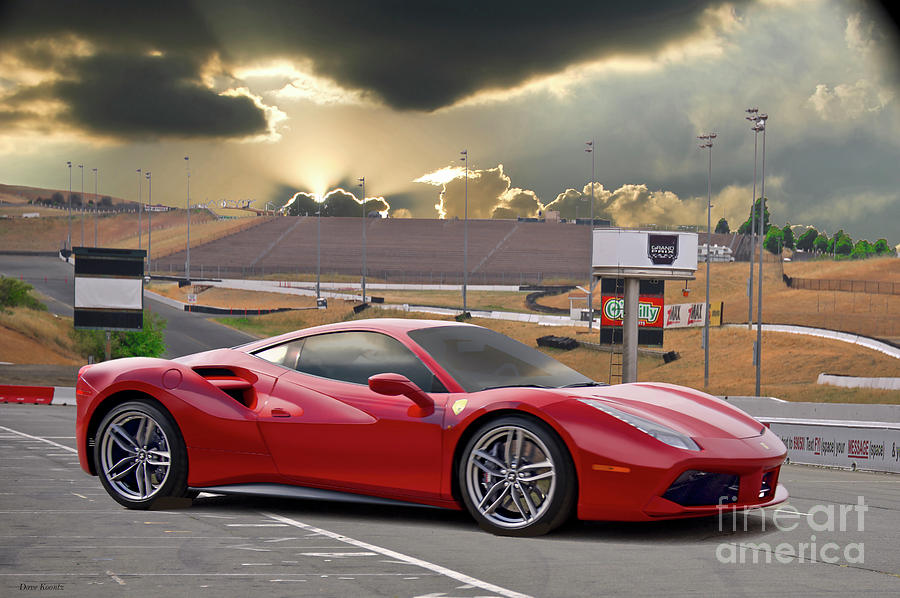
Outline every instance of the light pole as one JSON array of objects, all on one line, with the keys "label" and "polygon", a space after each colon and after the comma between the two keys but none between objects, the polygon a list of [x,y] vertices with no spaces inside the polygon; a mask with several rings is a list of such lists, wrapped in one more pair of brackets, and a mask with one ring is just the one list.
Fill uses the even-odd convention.
[{"label": "light pole", "polygon": [[317,308],[318,306],[318,301],[321,297],[320,284],[321,262],[321,216],[322,206],[321,202],[317,201],[317,257],[316,280],[316,286]]},{"label": "light pole", "polygon": [[151,172],[147,171],[145,174],[148,183],[148,239],[147,262],[147,271],[148,276],[151,272],[152,266],[151,258],[152,226],[152,210],[149,209],[152,205],[152,181]]},{"label": "light pole", "polygon": [[467,290],[468,268],[468,233],[467,229],[468,213],[467,188],[468,176],[468,158],[467,149],[460,151],[461,159],[465,166],[465,189],[464,220],[464,264],[463,273],[462,296],[463,307],[462,312],[464,318],[467,311]]},{"label": "light pole", "polygon": [[141,210],[142,202],[141,192],[142,178],[142,168],[136,169],[138,184],[138,204],[139,224],[138,233],[139,244],[138,249],[142,249],[142,208]]},{"label": "light pole", "polygon": [[747,292],[748,298],[748,330],[752,330],[753,312],[753,282],[754,256],[756,249],[756,198],[757,164],[757,144],[759,128],[757,123],[758,117],[758,108],[749,108],[744,111],[748,113],[745,119],[754,123],[751,128],[754,132],[754,167],[753,190],[751,201],[751,242],[749,275]]},{"label": "light pole", "polygon": [[591,238],[590,243],[589,285],[588,290],[589,326],[589,331],[592,331],[593,317],[593,300],[592,295],[594,284],[592,265],[593,257],[593,238],[594,216],[593,210],[594,206],[594,188],[595,172],[594,141],[593,139],[585,143],[585,152],[590,153],[592,165],[591,184],[591,197],[590,216],[591,220],[590,231]]},{"label": "light pole", "polygon": [[67,234],[66,249],[71,250],[71,175],[72,163],[71,161],[67,161],[68,172],[69,174],[67,206]]},{"label": "light pole", "polygon": [[83,163],[78,165],[81,173],[81,194],[80,198],[81,208],[81,246],[84,246],[84,180],[84,167]]},{"label": "light pole", "polygon": [[710,299],[710,265],[711,243],[711,153],[713,145],[713,140],[717,137],[717,133],[709,133],[697,137],[704,142],[698,147],[708,150],[708,194],[707,217],[706,284],[706,294],[705,319],[703,340],[704,352],[704,388],[708,387],[709,381],[709,351]]},{"label": "light pole", "polygon": [[767,114],[759,114],[757,124],[763,132],[762,154],[759,227],[759,257],[757,311],[757,335],[755,356],[756,360],[756,396],[760,396],[761,378],[761,341],[763,281],[763,242],[765,226],[765,161]]},{"label": "light pole", "polygon": [[366,276],[367,272],[366,255],[367,251],[366,230],[366,210],[365,206],[366,200],[365,181],[365,177],[358,178],[359,185],[362,189],[362,300],[364,304],[366,301]]},{"label": "light pole", "polygon": [[95,224],[94,247],[97,247],[98,239],[98,168],[93,168],[92,170],[94,174],[95,182],[95,195],[94,202]]},{"label": "light pole", "polygon": [[186,163],[187,185],[187,197],[186,201],[187,213],[187,244],[185,270],[185,278],[188,283],[190,282],[190,175],[191,177],[189,156],[185,156],[184,159]]}]

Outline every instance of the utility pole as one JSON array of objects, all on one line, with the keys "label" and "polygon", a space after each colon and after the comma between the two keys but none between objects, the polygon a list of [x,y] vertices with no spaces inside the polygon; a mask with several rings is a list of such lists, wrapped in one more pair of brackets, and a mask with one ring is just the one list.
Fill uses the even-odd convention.
[{"label": "utility pole", "polygon": [[359,185],[362,189],[362,282],[361,286],[362,290],[362,300],[364,304],[366,301],[366,276],[367,272],[366,255],[367,251],[366,232],[367,217],[365,205],[366,201],[365,181],[365,177],[358,178]]},{"label": "utility pole", "polygon": [[716,132],[703,135],[697,137],[705,142],[698,147],[708,150],[708,194],[707,217],[707,240],[706,263],[706,295],[705,318],[703,342],[704,348],[704,388],[707,388],[709,384],[709,337],[710,315],[710,277],[711,231],[711,153],[713,145],[713,141],[717,136]]},{"label": "utility pole", "polygon": [[468,208],[467,193],[468,171],[468,159],[467,148],[460,152],[461,157],[460,160],[464,162],[465,168],[465,193],[464,216],[464,264],[463,273],[462,296],[463,309],[462,310],[463,318],[467,313],[467,290],[468,268]]}]

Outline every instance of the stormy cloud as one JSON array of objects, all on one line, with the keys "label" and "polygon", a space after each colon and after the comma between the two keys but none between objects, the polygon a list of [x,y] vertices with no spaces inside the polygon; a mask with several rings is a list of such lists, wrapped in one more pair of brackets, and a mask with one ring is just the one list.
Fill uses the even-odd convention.
[{"label": "stormy cloud", "polygon": [[[18,70],[42,70],[46,76],[41,89],[49,99],[65,104],[56,117],[88,132],[131,139],[161,136],[211,138],[256,136],[271,128],[265,107],[245,95],[224,93],[223,82],[242,87],[232,74],[244,66],[276,60],[287,61],[293,68],[334,82],[341,88],[396,109],[430,111],[453,104],[480,91],[512,88],[536,77],[552,74],[572,65],[613,55],[650,53],[698,31],[708,8],[720,5],[721,0],[642,0],[625,4],[566,0],[559,2],[430,3],[412,0],[375,3],[361,0],[332,3],[264,0],[250,4],[238,1],[156,2],[151,5],[117,1],[82,4],[63,1],[34,2],[22,0],[4,3],[0,17],[0,64],[14,64]],[[15,93],[28,87],[23,77]]]},{"label": "stormy cloud", "polygon": [[[285,214],[293,216],[306,215],[316,215],[321,206],[321,217],[362,217],[362,201],[353,194],[341,188],[337,188],[330,191],[321,198],[312,193],[306,192],[295,192],[282,208]],[[370,216],[377,214],[381,215],[387,213],[390,209],[390,205],[381,197],[372,198],[368,196],[365,201],[365,211]]]},{"label": "stormy cloud", "polygon": [[220,95],[203,85],[196,77],[196,67],[186,60],[160,56],[97,55],[78,62],[74,69],[74,78],[51,85],[50,91],[68,106],[67,117],[74,119],[89,131],[102,134],[119,134],[131,137],[154,136],[197,137],[239,137],[265,133],[267,126],[265,115],[249,97]]}]

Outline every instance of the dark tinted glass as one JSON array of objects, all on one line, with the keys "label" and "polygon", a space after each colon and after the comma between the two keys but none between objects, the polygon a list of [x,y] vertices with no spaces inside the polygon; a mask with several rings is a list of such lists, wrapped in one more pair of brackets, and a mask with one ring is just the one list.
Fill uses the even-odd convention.
[{"label": "dark tinted glass", "polygon": [[370,332],[340,332],[314,336],[306,338],[296,369],[302,372],[331,379],[366,385],[370,376],[383,373],[397,373],[405,376],[426,392],[447,392],[427,367],[408,349],[397,340],[383,334]]},{"label": "dark tinted glass", "polygon": [[448,326],[414,330],[408,334],[435,359],[466,391],[471,392],[496,387],[525,385],[556,387],[592,383],[590,379],[539,351],[503,335],[487,329],[473,326]]}]

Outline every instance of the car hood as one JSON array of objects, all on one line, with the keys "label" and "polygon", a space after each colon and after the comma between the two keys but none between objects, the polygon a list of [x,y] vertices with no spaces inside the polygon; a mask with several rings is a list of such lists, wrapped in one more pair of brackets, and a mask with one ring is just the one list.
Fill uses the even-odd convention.
[{"label": "car hood", "polygon": [[600,387],[588,387],[569,394],[574,398],[587,398],[599,400],[616,408],[670,427],[695,438],[730,438],[739,439],[759,436],[763,431],[763,425],[741,410],[716,397],[690,388],[660,383],[637,383]]}]

